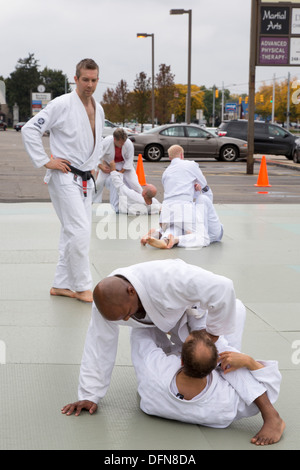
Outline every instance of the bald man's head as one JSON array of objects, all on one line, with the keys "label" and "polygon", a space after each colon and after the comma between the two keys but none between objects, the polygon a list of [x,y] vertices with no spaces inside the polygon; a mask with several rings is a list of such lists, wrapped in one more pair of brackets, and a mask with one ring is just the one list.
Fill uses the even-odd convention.
[{"label": "bald man's head", "polygon": [[112,276],[104,279],[98,283],[93,292],[93,298],[96,306],[103,317],[110,321],[117,321],[122,320],[127,321],[131,316],[135,314],[138,309],[139,301],[138,296],[133,286],[126,279],[116,276]]},{"label": "bald man's head", "polygon": [[150,184],[146,184],[143,188],[142,195],[144,198],[145,202],[147,205],[151,205],[152,203],[152,198],[156,197],[157,189],[154,185]]}]

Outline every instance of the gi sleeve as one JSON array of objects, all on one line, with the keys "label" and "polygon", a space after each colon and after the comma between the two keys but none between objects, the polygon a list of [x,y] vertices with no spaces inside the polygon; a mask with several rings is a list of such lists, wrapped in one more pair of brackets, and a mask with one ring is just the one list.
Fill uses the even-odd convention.
[{"label": "gi sleeve", "polygon": [[195,178],[198,183],[200,183],[202,190],[206,185],[207,187],[207,181],[201,170],[199,166],[196,162],[192,162],[195,164],[194,167],[194,172]]},{"label": "gi sleeve", "polygon": [[119,327],[115,322],[105,320],[97,309],[93,303],[92,316],[86,338],[84,350],[81,364],[78,391],[78,400],[88,400],[98,404],[100,399],[104,397],[110,384],[111,376],[116,357],[118,343]]},{"label": "gi sleeve", "polygon": [[39,168],[48,163],[49,163],[50,159],[44,149],[42,141],[42,137],[46,131],[50,131],[57,122],[58,118],[61,118],[62,110],[57,106],[57,102],[53,100],[42,110],[35,116],[28,121],[23,127],[21,132],[23,141],[25,148],[31,159],[34,166]]},{"label": "gi sleeve", "polygon": [[134,153],[134,146],[130,139],[127,139],[123,147],[123,151],[122,152],[124,160],[124,164],[123,169],[126,170],[131,170],[133,169]]},{"label": "gi sleeve", "polygon": [[159,382],[159,377],[161,374],[164,378],[167,374],[169,368],[173,369],[173,362],[178,363],[177,357],[173,354],[176,350],[168,338],[167,335],[156,328],[133,328],[130,335],[132,361],[135,369],[138,381],[146,383],[153,381],[153,383]]},{"label": "gi sleeve", "polygon": [[228,278],[209,272],[197,267],[193,267],[189,266],[184,272],[180,273],[184,281],[186,288],[183,294],[190,305],[199,304],[202,309],[207,311],[207,325],[206,329],[208,333],[217,336],[234,333],[236,324],[236,297],[233,282]]}]

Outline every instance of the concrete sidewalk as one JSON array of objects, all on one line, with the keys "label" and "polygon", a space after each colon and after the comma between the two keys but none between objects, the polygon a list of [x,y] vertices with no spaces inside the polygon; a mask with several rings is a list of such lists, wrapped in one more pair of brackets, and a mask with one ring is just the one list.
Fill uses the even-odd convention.
[{"label": "concrete sidewalk", "polygon": [[[50,203],[0,204],[0,301],[0,450],[36,449],[169,450],[259,449],[249,441],[262,425],[260,416],[236,422],[224,430],[185,424],[147,416],[140,411],[136,389],[136,380],[131,362],[127,327],[121,328],[118,355],[111,386],[96,415],[65,416],[60,413],[61,406],[77,399],[78,374],[85,337],[92,307],[72,299],[50,297],[49,292],[53,277],[58,254],[59,223]],[[157,223],[157,218],[117,216],[104,204],[93,207],[93,227],[90,255],[94,284],[107,275],[115,268],[154,259],[179,258],[230,278],[234,281],[237,296],[248,307],[243,351],[259,359],[278,359],[283,378],[280,397],[276,406],[287,426],[282,441],[266,449],[271,450],[300,449],[300,261],[299,239],[300,231],[300,206],[295,204],[273,205],[216,204],[216,208],[224,227],[224,240],[201,250],[187,250],[176,248],[167,252],[140,246],[139,237]]]}]

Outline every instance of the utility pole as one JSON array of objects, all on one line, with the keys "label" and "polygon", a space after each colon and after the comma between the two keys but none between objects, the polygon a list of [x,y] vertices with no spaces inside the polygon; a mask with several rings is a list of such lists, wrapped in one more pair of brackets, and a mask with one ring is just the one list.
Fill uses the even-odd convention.
[{"label": "utility pole", "polygon": [[251,17],[250,40],[250,49],[249,72],[249,90],[248,94],[249,98],[248,103],[248,145],[247,168],[247,174],[253,174],[254,170],[254,125],[255,103],[255,83],[256,61],[256,45],[257,31],[258,9],[258,4],[259,0],[251,0]]}]

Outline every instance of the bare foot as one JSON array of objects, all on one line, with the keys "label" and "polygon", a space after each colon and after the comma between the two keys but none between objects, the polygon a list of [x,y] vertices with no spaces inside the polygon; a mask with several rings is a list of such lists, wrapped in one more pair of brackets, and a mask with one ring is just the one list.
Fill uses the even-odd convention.
[{"label": "bare foot", "polygon": [[148,235],[143,236],[141,239],[141,244],[145,246],[147,243],[148,239],[150,236],[151,235],[156,231],[156,229],[152,229],[146,234]]},{"label": "bare foot", "polygon": [[251,439],[251,443],[252,443],[258,446],[262,446],[274,444],[280,440],[282,435],[285,428],[285,422],[281,419],[278,414],[271,419],[266,419],[260,431]]},{"label": "bare foot", "polygon": [[152,237],[148,237],[146,243],[147,243],[151,246],[162,249],[166,249],[168,248],[167,241],[166,239],[157,239]]},{"label": "bare foot", "polygon": [[87,291],[77,292],[73,293],[76,295],[74,297],[78,300],[89,303],[93,302],[93,295],[92,291],[88,290]]},{"label": "bare foot", "polygon": [[76,293],[68,289],[53,288],[53,286],[50,290],[50,294],[54,296],[64,296],[72,298],[75,298]]}]

